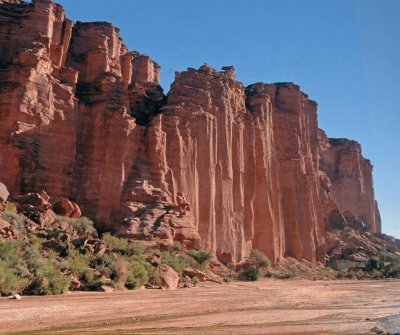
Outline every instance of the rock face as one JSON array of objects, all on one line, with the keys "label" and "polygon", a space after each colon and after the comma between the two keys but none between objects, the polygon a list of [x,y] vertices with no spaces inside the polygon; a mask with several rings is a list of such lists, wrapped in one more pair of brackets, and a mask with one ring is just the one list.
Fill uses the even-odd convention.
[{"label": "rock face", "polygon": [[378,234],[381,230],[381,221],[378,207],[374,197],[373,181],[372,176],[372,166],[369,160],[363,158],[361,151],[361,147],[359,143],[346,139],[327,139],[324,132],[320,131],[320,136],[321,169],[329,177],[331,185],[330,190],[330,194],[331,198],[334,202],[334,206],[327,215],[327,224],[335,224],[335,213],[341,212],[348,223],[358,221],[359,228],[363,228],[368,231]]},{"label": "rock face", "polygon": [[62,7],[48,0],[35,0],[31,3],[1,0],[0,5],[0,129],[0,180],[6,185],[12,196],[46,190],[62,212],[70,213],[75,205],[87,216],[94,218],[99,229],[130,237],[165,244],[180,240],[185,246],[211,250],[225,263],[240,261],[254,248],[264,251],[275,263],[286,256],[325,262],[325,228],[327,224],[360,223],[363,229],[373,232],[380,232],[379,213],[373,196],[372,167],[361,155],[360,146],[352,141],[327,139],[317,126],[317,105],[293,83],[264,84],[258,83],[245,87],[235,80],[235,69],[229,65],[218,72],[206,65],[178,73],[166,97],[159,85],[160,66],[147,56],[128,50],[120,39],[118,29],[106,22],[73,23],[65,17]]}]

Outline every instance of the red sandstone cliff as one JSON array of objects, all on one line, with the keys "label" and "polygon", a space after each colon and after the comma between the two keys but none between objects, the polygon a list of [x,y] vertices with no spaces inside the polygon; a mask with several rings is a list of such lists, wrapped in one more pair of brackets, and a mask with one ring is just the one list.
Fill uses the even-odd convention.
[{"label": "red sandstone cliff", "polygon": [[358,223],[363,228],[374,233],[381,231],[381,226],[379,210],[374,197],[374,193],[372,175],[372,166],[369,160],[363,158],[361,151],[361,147],[359,143],[346,139],[328,139],[323,131],[320,131],[319,137],[320,137],[321,170],[325,172],[331,183],[330,190],[330,196],[334,204],[327,215],[327,223],[334,225],[341,224],[343,220],[337,222],[337,211],[339,210],[347,221],[359,221]]},{"label": "red sandstone cliff", "polygon": [[44,189],[56,200],[61,197],[69,197],[78,203],[85,215],[95,218],[98,228],[134,238],[166,242],[178,240],[189,246],[212,250],[225,262],[239,261],[253,248],[263,251],[275,262],[286,256],[325,262],[325,224],[361,220],[365,230],[380,232],[379,213],[374,199],[371,164],[361,156],[361,148],[356,142],[345,140],[328,140],[325,135],[318,131],[316,105],[293,83],[265,84],[259,83],[245,87],[236,81],[233,67],[226,67],[220,72],[206,66],[178,73],[166,97],[159,85],[159,66],[147,56],[128,51],[119,36],[118,29],[104,22],[74,24],[64,16],[62,7],[47,0],[35,0],[32,4],[19,1],[1,0],[0,8],[0,128],[0,179],[14,195]]}]

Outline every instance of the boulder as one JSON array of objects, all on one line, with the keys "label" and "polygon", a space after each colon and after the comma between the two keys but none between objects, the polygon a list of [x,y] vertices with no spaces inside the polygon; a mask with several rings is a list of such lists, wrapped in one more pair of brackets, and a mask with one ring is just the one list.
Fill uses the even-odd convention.
[{"label": "boulder", "polygon": [[191,268],[186,268],[184,271],[184,275],[185,275],[192,279],[192,278],[196,277],[202,282],[206,281],[207,279],[206,274],[203,272],[202,271]]},{"label": "boulder", "polygon": [[23,208],[33,208],[33,209],[41,211],[45,211],[51,208],[51,204],[49,202],[49,197],[46,192],[42,191],[41,193],[30,193],[23,195],[15,197],[15,201],[20,204]]},{"label": "boulder", "polygon": [[45,211],[32,207],[25,207],[20,211],[30,219],[41,226],[52,225],[55,221],[56,223],[57,218],[56,214],[50,209],[44,210]]},{"label": "boulder", "polygon": [[351,261],[360,262],[366,262],[368,261],[368,257],[359,253],[355,253],[357,254],[353,254],[346,256],[346,259]]},{"label": "boulder", "polygon": [[175,289],[178,287],[179,281],[179,276],[174,269],[165,264],[161,264],[159,267],[160,272],[161,286],[164,289]]},{"label": "boulder", "polygon": [[114,292],[114,289],[111,287],[106,285],[102,285],[98,287],[97,290],[97,291],[102,292],[109,293]]},{"label": "boulder", "polygon": [[2,183],[0,181],[0,204],[5,203],[7,201],[9,194],[9,193],[6,186]]},{"label": "boulder", "polygon": [[8,222],[0,218],[0,230],[7,229],[11,227],[11,224]]},{"label": "boulder", "polygon": [[73,218],[80,218],[81,216],[81,211],[78,205],[74,202],[65,198],[64,198],[54,203],[53,208],[54,212],[59,215],[68,217]]},{"label": "boulder", "polygon": [[68,277],[71,281],[70,288],[68,289],[72,290],[76,290],[80,288],[82,284],[81,283],[78,278],[76,278],[73,274],[69,274]]}]

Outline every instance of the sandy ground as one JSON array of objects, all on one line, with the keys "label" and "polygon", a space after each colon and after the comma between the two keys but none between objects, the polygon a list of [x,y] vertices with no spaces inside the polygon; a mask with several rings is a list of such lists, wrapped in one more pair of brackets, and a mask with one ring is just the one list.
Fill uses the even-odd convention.
[{"label": "sandy ground", "polygon": [[400,281],[343,281],[263,280],[258,282],[237,282],[223,285],[204,283],[196,288],[171,291],[153,290],[141,290],[110,293],[73,293],[61,296],[25,297],[21,300],[0,299],[0,333],[53,334],[376,334],[370,330],[376,326],[393,334],[400,325]]}]

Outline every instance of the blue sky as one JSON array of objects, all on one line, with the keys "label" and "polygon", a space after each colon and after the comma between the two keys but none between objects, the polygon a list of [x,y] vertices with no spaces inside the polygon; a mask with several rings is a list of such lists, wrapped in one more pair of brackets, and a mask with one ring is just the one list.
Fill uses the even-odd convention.
[{"label": "blue sky", "polygon": [[300,85],[309,96],[319,104],[319,125],[331,137],[345,137],[359,141],[362,145],[364,156],[370,159],[374,166],[375,190],[383,221],[383,232],[400,237],[399,203],[400,199],[400,1],[396,0],[213,0],[119,0],[113,1],[97,0],[58,0],[65,7],[68,18],[83,21],[109,21],[121,29],[121,35],[129,49],[148,54],[162,66],[161,83],[166,92],[176,72],[191,67],[198,67],[206,62],[217,69],[225,65],[235,65],[237,78],[245,85],[260,81],[269,82],[292,81]]}]

